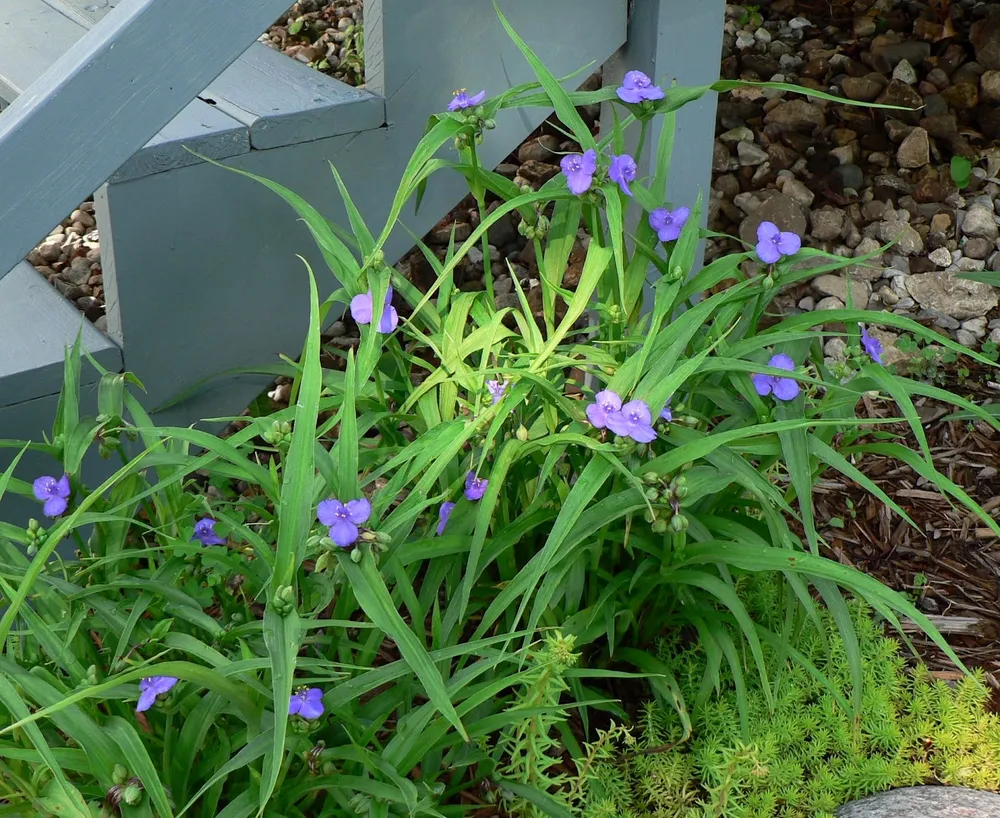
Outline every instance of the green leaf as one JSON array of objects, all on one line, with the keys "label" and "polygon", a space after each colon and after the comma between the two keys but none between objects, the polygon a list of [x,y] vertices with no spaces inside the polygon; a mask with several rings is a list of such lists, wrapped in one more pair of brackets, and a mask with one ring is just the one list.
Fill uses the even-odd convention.
[{"label": "green leaf", "polygon": [[451,723],[464,739],[468,739],[466,731],[450,700],[441,673],[428,654],[426,649],[399,614],[370,554],[365,555],[360,565],[354,563],[348,554],[343,554],[339,563],[347,575],[358,602],[373,623],[396,643],[404,659],[418,677],[432,703]]}]

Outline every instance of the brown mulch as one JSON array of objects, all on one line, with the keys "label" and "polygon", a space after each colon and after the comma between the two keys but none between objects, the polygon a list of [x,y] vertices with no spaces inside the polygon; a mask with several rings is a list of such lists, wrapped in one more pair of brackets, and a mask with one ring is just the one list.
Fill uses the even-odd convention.
[{"label": "brown mulch", "polygon": [[[862,488],[829,470],[813,491],[817,520],[828,525],[822,532],[829,545],[827,555],[871,575],[897,591],[907,594],[944,634],[962,661],[970,667],[981,667],[991,677],[1000,678],[1000,539],[978,516],[946,496],[907,465],[882,456],[867,455],[854,464],[900,506],[919,527],[913,528]],[[936,469],[964,490],[994,519],[1000,520],[1000,433],[981,420],[947,420],[954,410],[933,400],[915,401]],[[998,373],[979,368],[963,383],[951,383],[944,386],[978,404],[1000,401],[1000,386],[991,381]],[[946,679],[954,664],[917,629],[908,632],[921,658]],[[895,403],[866,396],[857,408],[859,418],[888,418],[900,416]],[[880,425],[877,430],[898,435],[895,441],[919,453],[919,446],[908,424]]]}]

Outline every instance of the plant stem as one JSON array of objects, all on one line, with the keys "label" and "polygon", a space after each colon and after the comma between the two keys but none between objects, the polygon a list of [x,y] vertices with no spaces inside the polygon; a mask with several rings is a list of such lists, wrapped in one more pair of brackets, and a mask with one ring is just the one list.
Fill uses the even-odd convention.
[{"label": "plant stem", "polygon": [[[477,202],[480,224],[486,220],[487,216],[485,200],[485,188],[479,181],[479,163],[474,139],[470,145],[470,151],[472,170],[472,176],[471,185],[473,194]],[[491,266],[488,230],[482,234],[482,245],[484,280],[487,294],[491,309],[496,310],[496,304]]]}]

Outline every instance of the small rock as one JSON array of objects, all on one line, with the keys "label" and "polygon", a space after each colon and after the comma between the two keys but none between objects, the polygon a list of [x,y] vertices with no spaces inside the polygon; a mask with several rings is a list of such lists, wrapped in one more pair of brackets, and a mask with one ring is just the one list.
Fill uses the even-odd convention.
[{"label": "small rock", "polygon": [[62,278],[72,284],[79,285],[87,283],[91,276],[92,265],[84,257],[77,257],[72,260],[69,266],[62,271],[61,276]]},{"label": "small rock", "polygon": [[965,214],[961,227],[963,233],[967,236],[978,236],[994,242],[998,236],[998,229],[992,210],[983,205],[976,204],[971,206]]},{"label": "small rock", "polygon": [[846,220],[844,212],[835,207],[827,206],[814,211],[809,215],[812,227],[812,236],[821,241],[834,241],[842,236]]},{"label": "small rock", "polygon": [[804,296],[798,303],[798,307],[804,311],[811,311],[815,308],[816,300],[811,296]]},{"label": "small rock", "polygon": [[886,34],[874,38],[871,45],[871,54],[876,57],[886,58],[890,65],[895,65],[905,59],[912,65],[919,65],[924,62],[931,53],[932,48],[930,43],[911,40],[896,41],[896,34]]},{"label": "small rock", "polygon": [[855,164],[844,164],[834,168],[834,173],[841,178],[844,188],[849,188],[857,191],[861,189],[864,183],[864,174],[861,168]]},{"label": "small rock", "polygon": [[756,42],[753,32],[743,30],[738,33],[735,43],[736,48],[742,51],[750,48],[754,46]]},{"label": "small rock", "polygon": [[930,225],[930,230],[933,232],[945,232],[949,230],[953,223],[952,217],[947,213],[939,212],[932,217]]},{"label": "small rock", "polygon": [[998,306],[997,292],[988,284],[964,279],[960,279],[945,271],[938,271],[908,276],[905,283],[908,291],[924,309],[932,309],[959,320],[966,320],[983,316]]},{"label": "small rock", "polygon": [[959,271],[966,272],[983,271],[985,268],[985,260],[966,257],[962,256],[955,261],[955,265]]},{"label": "small rock", "polygon": [[713,163],[712,167],[714,173],[724,173],[730,169],[730,155],[729,150],[726,145],[717,140],[714,142],[713,159]]},{"label": "small rock", "polygon": [[102,315],[94,320],[94,324],[95,328],[104,333],[107,333],[108,329],[108,322],[107,315]]},{"label": "small rock", "polygon": [[824,355],[837,360],[846,360],[847,343],[842,337],[832,337],[824,345]]},{"label": "small rock", "polygon": [[[846,276],[833,274],[825,274],[814,279],[812,283],[815,289],[825,296],[833,296],[846,304],[848,300],[848,282]],[[851,301],[856,308],[867,304],[870,293],[870,288],[867,282],[851,281],[850,286]]]},{"label": "small rock", "polygon": [[985,71],[980,80],[980,84],[982,95],[985,99],[991,102],[1000,102],[1000,70],[993,70]]},{"label": "small rock", "polygon": [[525,143],[520,147],[517,154],[518,160],[521,164],[531,161],[544,162],[551,162],[555,154],[559,150],[560,140],[551,134],[544,134],[538,138]]},{"label": "small rock", "polygon": [[885,220],[878,225],[879,238],[884,242],[896,241],[895,248],[904,255],[915,255],[923,251],[923,239],[915,229],[905,222],[898,220]]},{"label": "small rock", "polygon": [[96,226],[96,222],[93,216],[89,213],[81,209],[73,210],[69,220],[74,223],[78,223],[87,229],[82,232],[92,229]]},{"label": "small rock", "polygon": [[903,168],[919,168],[930,163],[930,143],[927,131],[920,127],[914,127],[901,143],[897,151],[897,164]]},{"label": "small rock", "polygon": [[978,87],[970,83],[959,83],[949,86],[941,91],[941,96],[950,107],[960,110],[972,110],[978,105],[979,99]]},{"label": "small rock", "polygon": [[720,141],[726,144],[735,144],[741,142],[754,142],[754,134],[752,130],[745,126],[739,126],[730,129],[718,137]]},{"label": "small rock", "polygon": [[979,318],[970,319],[961,323],[962,329],[969,331],[978,337],[982,337],[986,335],[987,331],[987,320],[984,316]]},{"label": "small rock", "polygon": [[951,265],[952,261],[951,254],[946,248],[940,246],[940,248],[933,250],[929,255],[930,260],[935,263],[938,267],[945,268]]},{"label": "small rock", "polygon": [[958,329],[956,332],[956,340],[964,346],[971,348],[978,346],[978,339],[976,335],[964,329]]},{"label": "small rock", "polygon": [[337,320],[325,332],[324,334],[330,337],[343,337],[346,333],[346,326],[343,321]]},{"label": "small rock", "polygon": [[794,177],[789,178],[781,189],[784,194],[806,207],[810,207],[816,195],[802,182]]},{"label": "small rock", "polygon": [[763,149],[752,142],[742,141],[737,142],[737,153],[739,160],[740,166],[755,166],[760,165],[767,161],[768,155]]},{"label": "small rock", "polygon": [[796,31],[812,27],[812,23],[807,19],[801,16],[797,16],[788,21],[788,25],[791,30]]},{"label": "small rock", "polygon": [[905,111],[893,111],[893,116],[915,122],[921,116],[918,110],[923,104],[923,99],[917,90],[911,86],[898,80],[892,80],[875,100],[880,104],[899,106],[908,109],[913,109],[912,114]]},{"label": "small rock", "polygon": [[970,29],[969,40],[975,48],[976,59],[984,68],[995,70],[1000,69],[1000,14],[993,12],[986,17],[973,23]]},{"label": "small rock", "polygon": [[530,160],[521,164],[518,175],[527,180],[534,185],[541,185],[553,178],[560,173],[560,166],[546,162]]},{"label": "small rock", "polygon": [[816,311],[829,310],[835,310],[844,309],[844,302],[838,298],[833,296],[829,296],[822,299],[816,303],[815,308]]},{"label": "small rock", "polygon": [[964,254],[973,259],[986,260],[994,248],[994,243],[986,238],[977,236],[968,239],[963,249]]},{"label": "small rock", "polygon": [[763,221],[769,221],[777,225],[780,230],[793,232],[801,236],[805,234],[807,226],[807,219],[802,207],[794,200],[787,196],[776,191],[766,191],[771,194],[760,206],[741,223],[739,231],[740,237],[749,244],[756,244],[756,229]]},{"label": "small rock", "polygon": [[883,90],[883,84],[868,76],[859,77],[847,76],[842,80],[842,88],[846,97],[854,101],[873,102]]},{"label": "small rock", "polygon": [[59,260],[62,254],[62,240],[60,236],[59,241],[46,242],[38,247],[37,251],[42,260],[50,263]]},{"label": "small rock", "polygon": [[904,58],[894,68],[892,74],[892,78],[910,85],[916,84],[918,80],[917,74],[913,66],[908,60]]},{"label": "small rock", "polygon": [[817,131],[825,126],[826,119],[824,109],[803,100],[793,100],[782,102],[765,115],[764,122],[783,130],[798,131]]}]

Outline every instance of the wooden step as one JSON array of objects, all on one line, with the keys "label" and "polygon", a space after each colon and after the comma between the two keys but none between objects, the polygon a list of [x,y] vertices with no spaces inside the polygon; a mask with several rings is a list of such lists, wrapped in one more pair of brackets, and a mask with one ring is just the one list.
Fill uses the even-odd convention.
[{"label": "wooden step", "polygon": [[[0,407],[59,393],[62,387],[66,345],[73,345],[82,329],[82,345],[99,363],[110,371],[120,371],[123,364],[121,349],[95,327],[27,262],[22,262],[0,280]],[[89,362],[84,361],[81,373],[81,384],[95,383],[100,377]]]}]

